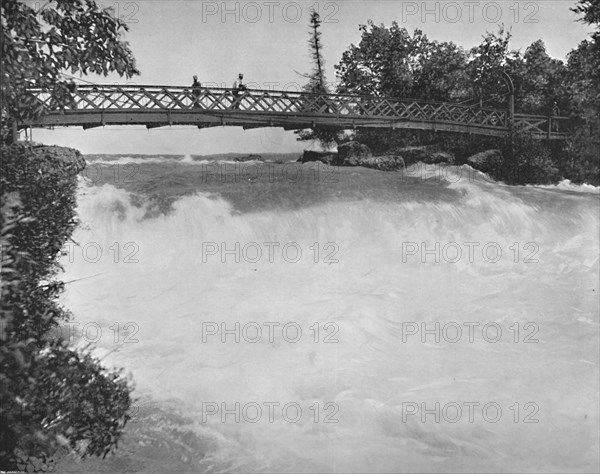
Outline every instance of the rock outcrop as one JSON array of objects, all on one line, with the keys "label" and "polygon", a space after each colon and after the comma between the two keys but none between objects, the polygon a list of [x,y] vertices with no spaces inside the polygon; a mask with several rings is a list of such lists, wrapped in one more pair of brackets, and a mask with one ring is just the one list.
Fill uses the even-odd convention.
[{"label": "rock outcrop", "polygon": [[503,159],[502,152],[496,149],[488,150],[478,153],[467,158],[467,163],[475,169],[487,173],[497,170],[501,167],[503,163]]},{"label": "rock outcrop", "polygon": [[408,147],[399,148],[394,150],[395,153],[403,157],[406,165],[409,166],[413,164],[418,162],[422,162],[427,163],[431,161],[431,154],[427,148],[423,146],[410,146]]},{"label": "rock outcrop", "polygon": [[445,152],[436,152],[431,154],[431,161],[428,163],[435,164],[443,163],[448,164],[454,164],[455,162],[455,158],[452,154]]},{"label": "rock outcrop", "polygon": [[404,162],[401,156],[395,155],[383,155],[379,156],[374,156],[363,158],[359,158],[357,166],[375,169],[383,171],[396,171],[404,168]]},{"label": "rock outcrop", "polygon": [[441,163],[454,164],[455,160],[453,155],[449,153],[437,151],[433,148],[429,146],[410,146],[396,149],[395,152],[403,157],[407,166],[409,166],[415,163],[420,162],[427,164],[437,164]]},{"label": "rock outcrop", "polygon": [[242,157],[235,157],[233,161],[238,162],[259,161],[264,161],[263,157],[261,155],[255,154],[250,154],[250,155]]},{"label": "rock outcrop", "polygon": [[[43,158],[68,165],[74,169],[77,173],[85,169],[86,163],[82,155],[78,150],[71,148],[57,146],[33,145],[30,149],[32,155],[30,159]],[[24,148],[28,148],[28,144],[23,144]]]},{"label": "rock outcrop", "polygon": [[298,162],[305,163],[319,161],[329,165],[332,165],[337,162],[337,154],[329,152],[323,152],[308,150],[304,150],[303,155],[296,161]]},{"label": "rock outcrop", "polygon": [[454,164],[455,160],[453,155],[449,153],[429,150],[431,149],[427,147],[405,147],[392,152],[374,156],[372,152],[368,146],[355,141],[351,141],[338,146],[338,153],[313,151],[305,150],[303,154],[297,161],[304,163],[319,161],[331,166],[336,166],[353,167],[358,166],[385,171],[397,171],[417,162],[423,162],[429,164],[434,164],[443,163]]},{"label": "rock outcrop", "polygon": [[359,166],[359,162],[367,159],[373,156],[371,151],[368,146],[355,141],[349,141],[338,146],[338,155],[337,155],[339,164],[343,166]]},{"label": "rock outcrop", "polygon": [[349,142],[343,144],[338,147],[338,152],[336,153],[305,150],[303,154],[297,161],[302,163],[319,162],[332,166],[354,167],[358,166],[368,168],[384,171],[396,171],[405,167],[403,157],[397,154],[386,154],[378,156],[374,156],[368,146],[357,142]]}]

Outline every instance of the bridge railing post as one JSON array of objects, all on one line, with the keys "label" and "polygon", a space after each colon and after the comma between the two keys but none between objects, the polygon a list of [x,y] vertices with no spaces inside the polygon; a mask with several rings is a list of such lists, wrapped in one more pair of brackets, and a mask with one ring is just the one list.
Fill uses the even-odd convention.
[{"label": "bridge railing post", "polygon": [[509,115],[508,120],[508,124],[511,129],[514,124],[515,112],[515,91],[514,84],[510,76],[505,71],[501,71],[502,76],[509,90],[509,105],[508,109]]},{"label": "bridge railing post", "polygon": [[12,122],[12,129],[11,131],[12,135],[11,139],[11,143],[17,143],[19,137],[18,128],[18,124],[16,119],[15,118]]}]

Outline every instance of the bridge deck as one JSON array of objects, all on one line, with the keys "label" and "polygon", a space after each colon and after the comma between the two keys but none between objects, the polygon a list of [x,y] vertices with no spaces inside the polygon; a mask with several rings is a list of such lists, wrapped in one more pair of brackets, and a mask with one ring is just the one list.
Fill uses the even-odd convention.
[{"label": "bridge deck", "polygon": [[[286,129],[301,129],[319,126],[344,129],[355,128],[397,128],[448,131],[494,136],[505,135],[510,118],[506,110],[474,107],[458,104],[383,97],[309,93],[282,91],[250,90],[237,94],[232,89],[153,86],[111,86],[97,85],[79,87],[72,93],[75,107],[59,107],[47,91],[36,89],[29,90],[44,106],[45,112],[37,121],[21,124],[28,126],[82,126],[86,128],[108,125],[144,125],[150,128],[172,125],[194,125],[200,128],[227,125],[247,128],[270,127],[282,127]],[[564,137],[558,126],[564,118],[524,115],[514,115],[515,125],[529,131],[539,138],[559,139]]]}]

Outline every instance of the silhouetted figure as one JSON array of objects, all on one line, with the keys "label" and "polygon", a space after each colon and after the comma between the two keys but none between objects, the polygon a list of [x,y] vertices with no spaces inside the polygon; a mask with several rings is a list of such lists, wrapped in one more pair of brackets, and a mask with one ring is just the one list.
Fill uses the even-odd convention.
[{"label": "silhouetted figure", "polygon": [[192,92],[193,97],[194,95],[194,100],[193,107],[197,106],[199,97],[201,93],[201,84],[198,80],[198,79],[197,75],[194,75],[193,77]]},{"label": "silhouetted figure", "polygon": [[551,130],[554,132],[558,132],[559,130],[558,121],[555,117],[561,116],[560,115],[560,110],[556,101],[554,101],[553,104],[551,112],[551,116],[552,124]]},{"label": "silhouetted figure", "polygon": [[78,86],[72,79],[66,83],[66,87],[68,94],[66,99],[66,103],[62,103],[60,106],[61,110],[65,111],[65,106],[68,106],[70,108],[77,108],[76,95],[78,90]]},{"label": "silhouetted figure", "polygon": [[243,73],[239,73],[238,78],[234,82],[232,87],[233,91],[233,97],[234,99],[232,107],[234,109],[239,109],[240,104],[238,100],[240,93],[246,91],[247,87],[243,84],[243,80],[244,76]]}]

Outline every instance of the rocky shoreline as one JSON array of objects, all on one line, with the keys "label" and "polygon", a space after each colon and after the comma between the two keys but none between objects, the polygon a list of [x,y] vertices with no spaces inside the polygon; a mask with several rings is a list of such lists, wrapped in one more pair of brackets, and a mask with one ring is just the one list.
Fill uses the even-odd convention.
[{"label": "rocky shoreline", "polygon": [[[397,171],[418,162],[429,164],[443,164],[452,165],[457,163],[453,154],[440,150],[434,146],[414,146],[395,149],[379,155],[374,155],[368,146],[355,141],[351,141],[338,146],[338,152],[324,152],[305,150],[302,156],[297,161],[303,163],[318,161],[331,166],[360,166],[385,171]],[[483,172],[489,172],[499,168],[503,162],[502,152],[496,148],[469,156],[465,162],[474,168]]]}]

